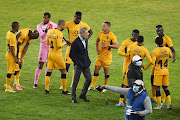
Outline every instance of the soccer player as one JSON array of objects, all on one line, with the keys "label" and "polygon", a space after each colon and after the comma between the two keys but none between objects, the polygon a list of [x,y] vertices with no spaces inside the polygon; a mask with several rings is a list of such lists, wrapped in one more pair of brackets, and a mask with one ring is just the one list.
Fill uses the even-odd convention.
[{"label": "soccer player", "polygon": [[[71,43],[79,36],[80,32],[80,28],[83,27],[87,28],[89,33],[88,38],[86,39],[88,39],[92,36],[93,32],[91,28],[85,23],[81,21],[82,15],[82,13],[80,12],[76,12],[74,18],[75,19],[67,22],[66,21],[65,28],[69,29],[68,30],[69,38],[69,42]],[[67,77],[68,75],[68,71],[71,63],[72,65],[73,63],[73,62],[69,56],[70,51],[71,47],[72,46],[67,46],[67,48],[65,58],[66,65]],[[72,87],[74,76],[74,69],[73,72],[71,87]]]},{"label": "soccer player", "polygon": [[[39,32],[40,40],[41,38],[40,47],[39,55],[38,59],[39,63],[37,70],[36,68],[34,83],[33,88],[38,89],[38,85],[37,87],[39,77],[42,69],[45,62],[47,62],[47,59],[49,50],[49,46],[47,45],[46,44],[47,33],[48,31],[49,30],[53,28],[57,28],[57,25],[54,23],[50,21],[50,17],[51,17],[50,13],[46,12],[45,14],[44,12],[43,21],[43,22],[37,25],[37,31]],[[46,74],[47,72],[47,67],[45,73]]]},{"label": "soccer player", "polygon": [[[24,56],[26,52],[28,49],[29,44],[30,44],[32,39],[37,39],[39,36],[39,34],[37,30],[35,30],[33,31],[28,28],[27,28],[20,30],[21,31],[17,34],[16,38],[18,42],[17,46],[18,50],[17,54],[18,56],[18,58],[21,63],[21,65],[24,63]],[[22,88],[25,86],[21,86],[19,82],[19,78],[21,73],[21,66],[20,68],[20,69],[18,73],[17,75],[16,73],[15,80],[13,86],[14,86],[19,90],[23,90]],[[25,46],[22,45],[26,42]]]},{"label": "soccer player", "polygon": [[158,105],[158,106],[153,109],[158,109],[158,110],[162,109],[161,100],[160,86],[162,86],[162,87],[165,92],[167,98],[168,106],[167,104],[167,109],[172,109],[170,93],[168,89],[169,81],[168,63],[168,59],[172,57],[172,55],[170,49],[167,47],[163,46],[163,38],[161,37],[157,37],[155,41],[155,43],[156,43],[158,47],[153,51],[152,56],[153,63],[155,63],[154,78],[153,85],[155,85],[156,91],[156,97]]},{"label": "soccer player", "polygon": [[[127,74],[128,86],[128,87],[132,87],[133,84],[135,80],[139,79],[143,80],[143,73],[141,69],[142,66],[143,68],[143,60],[145,56],[148,60],[148,64],[144,67],[144,70],[148,69],[148,67],[152,64],[152,60],[149,52],[144,46],[143,48],[144,37],[142,36],[138,36],[137,43],[138,44],[133,44],[129,46],[128,51],[128,53],[130,57],[131,62],[128,68],[129,69]],[[135,66],[133,63],[133,61],[132,61],[134,56],[136,56],[136,55],[140,56],[141,60],[141,61],[138,62],[141,64],[137,64],[137,61]]]},{"label": "soccer player", "polygon": [[91,90],[95,90],[95,85],[98,79],[99,75],[99,69],[100,71],[101,67],[103,67],[105,76],[104,85],[107,85],[109,80],[109,70],[112,60],[112,49],[110,48],[116,49],[118,48],[118,44],[116,36],[110,31],[111,26],[110,22],[104,22],[102,25],[102,31],[100,31],[96,41],[96,50],[98,55],[96,61],[95,65],[94,74],[93,78],[92,83],[89,89]]},{"label": "soccer player", "polygon": [[[173,62],[175,62],[176,58],[175,59],[176,53],[176,52],[173,46],[173,44],[171,38],[169,38],[165,33],[164,35],[164,31],[162,25],[157,25],[156,28],[156,32],[158,36],[163,38],[163,46],[169,47],[171,49],[173,57]],[[152,66],[151,75],[151,83],[152,87],[151,85],[152,96],[151,100],[152,102],[156,102],[156,95],[155,86],[153,85],[154,73],[154,66]],[[162,95],[162,106],[165,102],[165,97],[166,99],[165,93],[163,90]]]},{"label": "soccer player", "polygon": [[17,45],[15,31],[16,33],[19,29],[19,24],[18,22],[14,22],[11,24],[12,30],[7,32],[6,39],[6,49],[7,53],[6,51],[7,68],[6,86],[6,87],[5,91],[10,92],[17,92],[15,91],[14,91],[12,87],[10,85],[11,81],[14,79],[14,75],[16,75],[19,71],[19,65],[20,63],[17,57]]},{"label": "soccer player", "polygon": [[[122,86],[123,88],[127,88],[128,86],[127,77],[125,80],[125,76],[126,76],[128,71],[128,67],[130,63],[130,59],[128,54],[127,53],[128,48],[130,45],[135,43],[139,35],[139,30],[135,29],[132,31],[132,37],[125,40],[121,45],[118,51],[118,55],[124,56],[123,71],[123,82]],[[123,95],[120,95],[119,103],[116,104],[116,106],[124,106],[124,101],[123,103],[124,97]],[[124,50],[125,52],[125,53],[123,52]]]},{"label": "soccer player", "polygon": [[49,88],[50,80],[50,76],[54,68],[55,69],[59,69],[61,73],[61,77],[62,89],[62,94],[68,95],[72,94],[70,92],[66,90],[67,81],[66,76],[66,69],[64,59],[63,61],[62,51],[61,47],[62,47],[67,44],[66,41],[64,41],[62,32],[60,31],[63,31],[65,26],[65,21],[63,20],[59,20],[58,23],[58,25],[56,29],[49,30],[47,36],[46,44],[49,45],[50,45],[48,57],[47,70],[48,68],[47,73],[45,77],[45,94],[49,94]]}]

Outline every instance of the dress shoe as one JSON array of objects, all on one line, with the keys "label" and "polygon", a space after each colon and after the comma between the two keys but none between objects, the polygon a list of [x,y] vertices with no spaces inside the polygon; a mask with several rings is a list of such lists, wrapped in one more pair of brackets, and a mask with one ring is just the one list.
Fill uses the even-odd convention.
[{"label": "dress shoe", "polygon": [[84,99],[85,102],[90,102],[89,98],[88,100],[86,96],[81,96],[80,94],[79,98],[82,99]]},{"label": "dress shoe", "polygon": [[74,103],[78,104],[77,100],[76,99],[72,99],[72,103]]}]

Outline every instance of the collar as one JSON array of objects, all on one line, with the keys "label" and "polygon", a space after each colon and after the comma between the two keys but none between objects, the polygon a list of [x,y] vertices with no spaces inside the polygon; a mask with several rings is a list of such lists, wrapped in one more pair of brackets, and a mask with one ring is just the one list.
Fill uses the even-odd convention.
[{"label": "collar", "polygon": [[143,91],[143,89],[137,93],[134,94],[137,95],[138,95],[142,93]]},{"label": "collar", "polygon": [[85,41],[85,39],[83,39],[79,34],[79,37],[81,41]]}]

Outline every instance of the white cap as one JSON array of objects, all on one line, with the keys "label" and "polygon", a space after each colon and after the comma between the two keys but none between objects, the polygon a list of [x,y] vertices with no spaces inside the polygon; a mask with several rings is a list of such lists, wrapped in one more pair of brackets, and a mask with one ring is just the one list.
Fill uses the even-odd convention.
[{"label": "white cap", "polygon": [[144,82],[141,80],[137,79],[134,83],[135,84],[143,86],[144,89]]},{"label": "white cap", "polygon": [[132,59],[132,62],[136,62],[140,60],[142,60],[142,59],[139,55],[135,55]]}]

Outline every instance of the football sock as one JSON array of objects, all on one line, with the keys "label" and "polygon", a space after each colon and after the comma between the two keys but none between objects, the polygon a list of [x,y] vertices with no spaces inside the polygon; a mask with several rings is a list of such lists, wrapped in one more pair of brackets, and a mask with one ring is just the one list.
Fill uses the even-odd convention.
[{"label": "football sock", "polygon": [[159,106],[161,106],[161,95],[160,91],[156,91],[156,97],[158,105]]},{"label": "football sock", "polygon": [[38,80],[42,69],[37,68],[35,74],[34,84],[38,84]]},{"label": "football sock", "polygon": [[21,84],[19,82],[19,78],[21,74],[21,70],[15,75],[15,79],[14,83],[18,85]]},{"label": "football sock", "polygon": [[94,76],[93,76],[91,88],[94,88],[99,76],[99,74],[95,74],[94,72]]},{"label": "football sock", "polygon": [[125,98],[121,98],[120,96],[119,103],[123,103],[124,99]]},{"label": "football sock", "polygon": [[50,76],[45,76],[45,90],[49,91],[50,78]]},{"label": "football sock", "polygon": [[162,102],[165,103],[165,101],[166,95],[164,89],[162,92]]},{"label": "football sock", "polygon": [[168,105],[171,104],[171,96],[169,95],[168,94],[167,99]]},{"label": "football sock", "polygon": [[10,74],[7,74],[6,81],[6,89],[9,89],[10,88],[10,84],[13,79],[14,79],[14,75]]},{"label": "football sock", "polygon": [[66,88],[67,84],[66,74],[61,74],[61,78],[62,88],[65,93],[67,90]]},{"label": "football sock", "polygon": [[152,98],[154,100],[156,100],[156,91],[155,86],[151,86]]},{"label": "football sock", "polygon": [[105,78],[104,84],[107,85],[109,80],[109,75],[106,75]]}]

